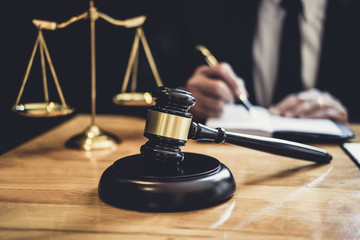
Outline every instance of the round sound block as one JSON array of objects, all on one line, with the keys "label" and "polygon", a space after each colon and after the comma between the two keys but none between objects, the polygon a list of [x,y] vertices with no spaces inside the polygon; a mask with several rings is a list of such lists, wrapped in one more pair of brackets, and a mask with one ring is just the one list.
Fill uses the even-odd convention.
[{"label": "round sound block", "polygon": [[114,164],[104,171],[99,183],[98,190],[100,199],[109,204],[114,206],[133,210],[163,212],[169,212],[193,210],[208,207],[225,201],[232,197],[235,191],[236,186],[232,175],[229,169],[215,158],[204,155],[192,153],[184,153],[184,160],[178,165],[168,165],[154,161],[143,159],[139,154],[130,156],[117,160]]}]

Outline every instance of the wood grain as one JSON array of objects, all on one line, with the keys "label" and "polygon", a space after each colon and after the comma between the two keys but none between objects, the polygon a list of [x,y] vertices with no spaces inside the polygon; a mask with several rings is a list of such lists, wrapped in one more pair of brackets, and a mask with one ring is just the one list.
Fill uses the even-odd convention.
[{"label": "wood grain", "polygon": [[[227,144],[217,145],[210,143],[201,143],[190,140],[181,150],[210,155],[217,158],[232,170],[237,186],[236,194],[229,201],[213,207],[194,211],[174,213],[149,213],[125,210],[112,207],[99,200],[97,193],[97,185],[103,171],[116,160],[122,157],[139,153],[139,148],[146,140],[143,135],[145,121],[141,118],[99,115],[96,123],[102,128],[120,137],[123,141],[114,149],[89,152],[65,148],[64,142],[87,127],[90,122],[89,115],[77,115],[73,119],[30,141],[0,156],[0,239],[291,239],[360,239],[360,171],[337,144],[317,145],[328,150],[334,159],[330,164],[316,165],[310,162],[282,157]],[[354,132],[360,135],[360,125],[350,125]],[[360,142],[359,136],[351,141]]]}]

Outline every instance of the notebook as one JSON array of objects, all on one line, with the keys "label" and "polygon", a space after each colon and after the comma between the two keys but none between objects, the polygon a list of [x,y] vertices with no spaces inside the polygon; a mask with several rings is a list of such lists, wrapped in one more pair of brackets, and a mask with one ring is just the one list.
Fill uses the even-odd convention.
[{"label": "notebook", "polygon": [[222,127],[227,131],[273,137],[302,142],[321,142],[344,141],[356,136],[345,124],[338,123],[327,119],[309,119],[291,118],[271,115],[265,107],[255,106],[256,114],[252,115],[241,105],[228,104],[224,106],[223,113],[220,118],[214,118],[206,120],[206,125],[210,127]]}]

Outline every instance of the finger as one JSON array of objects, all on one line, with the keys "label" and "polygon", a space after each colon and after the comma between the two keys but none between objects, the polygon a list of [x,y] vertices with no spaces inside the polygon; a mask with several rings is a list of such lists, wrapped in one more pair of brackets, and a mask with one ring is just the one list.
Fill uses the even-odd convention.
[{"label": "finger", "polygon": [[284,98],[284,100],[283,100],[273,107],[271,107],[271,112],[272,112],[277,115],[291,116],[295,115],[304,110],[312,111],[311,110],[315,107],[311,104],[306,104],[302,106],[298,106],[300,103],[309,101],[315,103],[317,99],[317,98],[320,94],[320,90],[313,88],[308,90],[301,92],[297,94],[291,94]]},{"label": "finger", "polygon": [[204,73],[205,74],[209,76],[211,78],[215,78],[223,80],[226,83],[233,94],[233,96],[239,96],[241,92],[242,93],[247,94],[247,92],[245,86],[244,81],[236,75],[231,66],[227,63],[224,62],[208,69],[203,69]]},{"label": "finger", "polygon": [[342,105],[333,97],[328,93],[324,92],[321,92],[315,89],[314,89],[298,95],[298,98],[303,100],[297,106],[293,108],[293,115],[296,116],[304,116],[309,115],[315,112],[322,112],[318,110],[321,109],[335,109],[340,112],[341,110],[342,112]]},{"label": "finger", "polygon": [[204,95],[200,95],[195,105],[195,106],[190,109],[190,111],[194,116],[194,118],[203,120],[209,118],[217,118],[221,116],[224,103],[223,101],[214,99],[215,98],[210,98]]},{"label": "finger", "polygon": [[219,79],[203,79],[203,81],[199,82],[197,85],[197,90],[203,95],[226,102],[230,102],[234,101],[234,97],[232,92],[228,85],[221,80]]},{"label": "finger", "polygon": [[194,107],[200,108],[213,113],[221,113],[222,111],[223,106],[225,103],[224,101],[212,98],[205,95],[199,95],[197,99],[196,103]]},{"label": "finger", "polygon": [[347,122],[347,112],[340,109],[334,108],[323,108],[301,116],[299,117],[303,118],[307,118],[326,119],[331,119],[331,120],[344,123]]},{"label": "finger", "polygon": [[292,110],[291,109],[295,107],[300,101],[295,94],[290,94],[277,104],[269,108],[270,113],[274,114],[275,115],[283,115],[287,112]]},{"label": "finger", "polygon": [[[209,90],[210,96],[216,97],[216,98],[228,103],[234,101],[234,96],[231,89],[227,84],[220,80],[214,80],[209,83],[207,89]],[[206,89],[205,87],[204,90]]]},{"label": "finger", "polygon": [[317,98],[318,96],[322,94],[322,92],[319,92],[321,91],[315,88],[311,88],[311,89],[300,92],[297,96],[299,99],[304,101],[309,100],[313,100]]},{"label": "finger", "polygon": [[308,115],[316,111],[320,108],[319,104],[315,101],[311,100],[307,101],[298,101],[298,104],[294,105],[294,106],[283,113],[284,116],[289,117],[299,117]]},{"label": "finger", "polygon": [[191,91],[195,89],[202,92],[204,94],[215,98],[224,100],[226,102],[233,102],[234,98],[232,91],[229,85],[223,80],[220,72],[214,67],[204,66],[197,67],[197,69],[194,74],[189,80],[186,85],[186,88]]},{"label": "finger", "polygon": [[244,94],[248,95],[248,93],[246,89],[244,81],[239,77],[236,74],[232,68],[229,64],[224,62],[219,65],[220,69],[225,73],[223,73],[225,81],[227,82],[233,91],[233,94],[234,92],[235,96],[239,96],[240,94]]},{"label": "finger", "polygon": [[316,111],[320,108],[325,108],[323,107],[329,106],[334,103],[334,101],[330,96],[329,94],[320,92],[318,89],[313,88],[299,93],[297,95],[298,102],[293,107],[288,109],[284,112],[283,113],[284,116],[291,117],[296,117],[305,116],[312,113],[312,112]]},{"label": "finger", "polygon": [[328,102],[327,100],[323,105],[318,105],[316,106],[318,107],[313,110],[314,111],[304,112],[298,116],[300,117],[305,118],[327,118],[336,121],[342,122],[344,123],[348,121],[348,114],[347,110],[341,103],[337,101],[333,98],[329,98]]}]

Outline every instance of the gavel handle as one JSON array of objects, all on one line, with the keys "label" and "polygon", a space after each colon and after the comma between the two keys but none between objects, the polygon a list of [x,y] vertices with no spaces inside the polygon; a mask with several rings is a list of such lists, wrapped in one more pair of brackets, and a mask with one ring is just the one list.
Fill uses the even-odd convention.
[{"label": "gavel handle", "polygon": [[316,162],[319,163],[328,163],[331,161],[332,157],[326,150],[308,145],[290,141],[279,139],[267,137],[257,136],[248,134],[244,134],[228,132],[221,128],[214,129],[203,125],[198,123],[192,122],[189,133],[189,138],[194,140],[199,139],[207,139],[214,140],[215,143],[219,143],[226,142],[232,144],[266,152],[278,155]]}]

